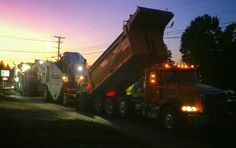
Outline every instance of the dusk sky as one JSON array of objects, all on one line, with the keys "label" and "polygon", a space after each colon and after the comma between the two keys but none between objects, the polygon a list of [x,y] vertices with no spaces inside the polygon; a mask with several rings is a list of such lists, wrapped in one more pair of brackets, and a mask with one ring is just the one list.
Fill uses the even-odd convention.
[{"label": "dusk sky", "polygon": [[174,61],[179,62],[181,59],[181,54],[179,53],[180,39],[182,33],[185,29],[195,17],[207,14],[213,16],[217,16],[220,20],[220,26],[223,28],[232,22],[236,22],[236,0],[0,0],[0,59],[11,65],[21,62],[31,62],[35,59],[46,59],[53,60],[57,55],[57,39],[53,36],[60,36],[65,37],[61,46],[61,53],[68,51],[80,52],[88,61],[90,66],[101,54],[116,38],[122,31],[123,21],[128,19],[129,15],[130,14],[134,13],[138,6],[171,11],[175,15],[171,22],[174,21],[174,24],[172,28],[167,28],[164,35],[165,41],[168,47],[172,52]]}]

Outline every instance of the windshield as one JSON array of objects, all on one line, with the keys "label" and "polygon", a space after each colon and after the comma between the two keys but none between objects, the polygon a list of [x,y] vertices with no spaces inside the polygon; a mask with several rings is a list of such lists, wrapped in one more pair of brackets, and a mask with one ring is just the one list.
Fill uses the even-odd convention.
[{"label": "windshield", "polygon": [[193,82],[193,83],[197,82],[197,78],[196,71],[168,71],[167,74],[167,83],[173,83],[188,82]]}]

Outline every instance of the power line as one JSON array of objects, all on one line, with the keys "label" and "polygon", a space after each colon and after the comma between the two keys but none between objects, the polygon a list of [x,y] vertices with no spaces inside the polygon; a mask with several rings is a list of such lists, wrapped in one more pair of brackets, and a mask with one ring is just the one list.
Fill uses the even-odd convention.
[{"label": "power line", "polygon": [[[98,42],[103,41],[110,37],[111,38],[110,36],[112,35],[110,33],[109,37],[105,36],[100,37],[102,36],[100,35],[105,33],[103,32],[95,32],[97,31],[93,32],[92,33],[92,30],[90,34],[84,34],[84,33],[79,36],[80,38],[81,36],[81,38],[80,42],[83,43],[79,45],[90,43],[92,42],[95,43],[93,42]],[[91,38],[91,35],[93,39],[92,39],[88,41],[84,41],[81,39],[87,38],[85,37],[90,38]],[[78,43],[77,39],[76,41],[71,42],[72,44],[73,45],[78,44]],[[93,38],[96,36],[99,35],[99,37],[95,39]],[[116,28],[118,29],[116,30],[120,29],[122,28]],[[111,30],[113,31],[117,29],[115,29]],[[116,32],[115,32],[116,34],[118,33]],[[75,42],[77,43],[74,43]]]},{"label": "power line", "polygon": [[[77,51],[89,51],[96,50],[98,48],[103,47],[107,47],[110,45],[107,43],[99,46],[96,46],[82,47],[78,49],[77,47],[77,49],[65,50],[66,49],[62,50],[65,52],[69,52],[72,51],[70,52]],[[182,37],[179,36],[171,36],[167,37],[162,38],[164,39],[177,39]],[[93,52],[88,52],[84,53],[82,52],[80,53],[87,54],[93,54],[102,52],[100,51],[95,51]],[[94,49],[91,49],[92,48]],[[85,50],[86,49],[88,50]]]},{"label": "power line", "polygon": [[87,51],[96,50],[98,48],[105,47],[111,44],[111,42],[106,42],[106,43],[98,45],[83,47],[78,48],[71,50],[65,50],[64,48],[64,51]]},{"label": "power line", "polygon": [[43,55],[45,56],[33,56],[26,58],[21,57],[15,58],[11,57],[13,58],[7,58],[3,60],[9,60],[18,61],[22,60],[23,61],[28,60],[41,59],[55,58],[57,57],[55,56]]},{"label": "power line", "polygon": [[84,53],[80,53],[83,55],[89,55],[93,54],[102,53],[105,51],[103,50],[101,51],[90,52]]},{"label": "power line", "polygon": [[[197,9],[201,8],[199,9],[205,8],[203,9],[207,8],[209,11],[209,8],[213,7],[218,6],[218,5],[223,3],[224,4],[230,2],[228,1],[223,0],[221,1],[214,1],[210,3],[208,2],[204,3],[200,3],[199,5],[190,6],[189,4],[187,5],[191,7],[186,7],[184,6],[183,8],[179,7],[176,9],[178,12],[179,14],[179,12],[194,11],[192,10]],[[178,11],[179,10],[181,11]]]},{"label": "power line", "polygon": [[[174,30],[166,32],[165,31],[165,35],[176,35],[181,34],[186,30],[184,29],[179,29],[173,28]],[[227,26],[225,25],[236,23],[236,21],[230,21],[228,22],[224,22],[219,24],[219,26],[223,27],[221,26]],[[176,37],[174,36],[172,37],[166,37],[163,39],[171,39],[178,38],[180,37]]]},{"label": "power line", "polygon": [[[89,32],[93,32],[90,30],[96,30],[96,31],[101,29],[102,30],[107,31],[105,30],[109,30],[113,28],[114,28],[114,27],[118,22],[122,23],[124,21],[121,19],[117,19],[116,21],[112,23],[108,23],[104,24],[98,26],[98,25],[93,26],[90,28],[88,28],[84,31],[89,34],[91,33]],[[75,30],[71,32],[67,32],[66,34],[67,36],[71,36],[71,34],[79,33],[81,31],[79,30]],[[104,30],[103,26],[106,26],[106,29]],[[90,31],[87,31],[88,30]],[[83,33],[84,35],[84,32]]]},{"label": "power line", "polygon": [[231,21],[229,22],[225,22],[220,24],[220,25],[224,25],[236,23],[236,21]]},{"label": "power line", "polygon": [[46,42],[57,42],[55,41],[43,40],[39,39],[29,38],[18,37],[14,36],[10,36],[0,35],[0,38],[7,38],[20,40],[33,41]]},{"label": "power line", "polygon": [[30,50],[32,51],[26,50],[12,50],[0,49],[0,52],[12,52],[25,53],[56,53],[54,52],[46,52],[38,51],[34,51]]}]

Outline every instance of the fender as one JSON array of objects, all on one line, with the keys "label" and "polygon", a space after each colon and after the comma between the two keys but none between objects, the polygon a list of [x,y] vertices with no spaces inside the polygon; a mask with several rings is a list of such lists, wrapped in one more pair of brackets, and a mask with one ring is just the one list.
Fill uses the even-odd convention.
[{"label": "fender", "polygon": [[179,111],[180,105],[181,105],[179,101],[175,98],[170,98],[163,100],[160,105],[159,112],[159,118],[161,114],[163,109],[164,108],[168,106],[172,107],[178,111]]}]

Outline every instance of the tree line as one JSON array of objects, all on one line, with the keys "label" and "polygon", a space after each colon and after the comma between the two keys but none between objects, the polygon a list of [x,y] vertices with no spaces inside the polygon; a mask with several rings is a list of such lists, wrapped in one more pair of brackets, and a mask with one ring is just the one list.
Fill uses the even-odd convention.
[{"label": "tree line", "polygon": [[11,70],[11,68],[7,63],[6,65],[2,59],[0,62],[0,69],[3,70]]},{"label": "tree line", "polygon": [[236,23],[232,23],[224,28],[220,27],[220,23],[219,18],[210,16],[206,14],[195,18],[185,30],[182,35],[181,38],[180,52],[182,53],[182,61],[187,63],[191,63],[199,65],[199,70],[202,82],[208,84],[224,89],[229,89],[236,90],[234,82],[235,82],[236,73],[234,69],[236,66],[234,65],[236,56],[235,54],[236,46]]}]

